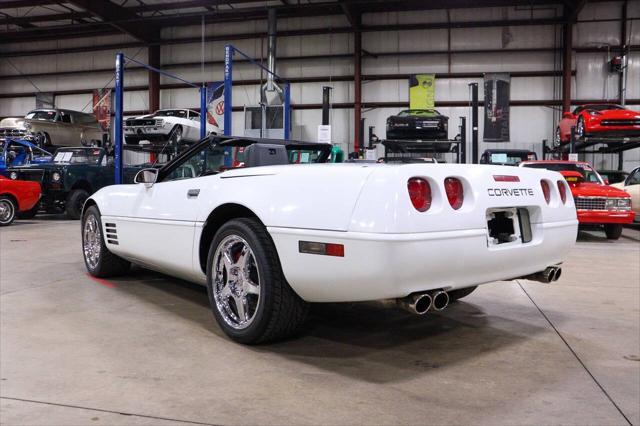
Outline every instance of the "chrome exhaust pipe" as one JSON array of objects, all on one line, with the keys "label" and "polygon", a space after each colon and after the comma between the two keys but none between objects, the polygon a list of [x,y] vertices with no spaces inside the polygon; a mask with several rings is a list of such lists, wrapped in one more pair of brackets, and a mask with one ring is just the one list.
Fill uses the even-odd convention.
[{"label": "chrome exhaust pipe", "polygon": [[426,293],[415,293],[403,298],[397,300],[397,304],[402,308],[414,314],[419,315],[423,315],[428,312],[432,305],[432,298],[430,294]]},{"label": "chrome exhaust pipe", "polygon": [[522,278],[538,282],[549,283],[557,281],[560,277],[562,273],[561,268],[554,266],[548,266],[545,270],[526,276],[520,278]]},{"label": "chrome exhaust pipe", "polygon": [[449,303],[449,297],[447,292],[443,291],[436,291],[432,296],[432,303],[433,309],[437,311],[441,311],[445,309],[448,305]]}]

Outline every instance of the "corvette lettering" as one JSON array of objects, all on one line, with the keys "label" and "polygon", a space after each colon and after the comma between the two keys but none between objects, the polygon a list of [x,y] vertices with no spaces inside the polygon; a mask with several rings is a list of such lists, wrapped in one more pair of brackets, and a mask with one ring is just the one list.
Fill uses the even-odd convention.
[{"label": "corvette lettering", "polygon": [[534,191],[530,188],[515,188],[511,189],[507,188],[488,188],[488,195],[493,197],[518,196],[534,196]]}]

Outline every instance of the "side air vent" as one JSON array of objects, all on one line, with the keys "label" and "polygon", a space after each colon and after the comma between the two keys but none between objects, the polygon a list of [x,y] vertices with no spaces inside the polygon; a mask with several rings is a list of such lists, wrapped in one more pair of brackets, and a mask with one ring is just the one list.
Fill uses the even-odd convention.
[{"label": "side air vent", "polygon": [[106,239],[107,243],[114,245],[119,245],[118,240],[116,225],[115,223],[105,223],[106,233]]}]

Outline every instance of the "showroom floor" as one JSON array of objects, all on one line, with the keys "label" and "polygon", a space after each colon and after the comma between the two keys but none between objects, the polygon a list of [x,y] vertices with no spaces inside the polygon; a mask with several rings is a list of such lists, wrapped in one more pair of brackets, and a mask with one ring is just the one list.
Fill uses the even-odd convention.
[{"label": "showroom floor", "polygon": [[565,265],[562,280],[551,285],[523,281],[492,283],[441,313],[420,318],[374,304],[318,306],[302,337],[270,346],[247,347],[230,342],[215,325],[204,289],[138,269],[125,279],[105,281],[88,278],[81,258],[79,223],[52,218],[17,223],[0,231],[1,306],[0,388],[2,424],[62,424],[157,425],[189,423],[202,424],[413,424],[435,423],[516,424],[640,424],[640,230],[627,228],[619,242],[606,241],[601,233],[582,232]]}]

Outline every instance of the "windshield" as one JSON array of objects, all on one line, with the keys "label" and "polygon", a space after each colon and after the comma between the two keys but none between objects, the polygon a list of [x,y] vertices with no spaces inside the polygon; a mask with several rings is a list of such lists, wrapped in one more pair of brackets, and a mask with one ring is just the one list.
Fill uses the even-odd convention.
[{"label": "windshield", "polygon": [[601,104],[599,105],[585,105],[583,109],[592,110],[602,111],[607,110],[621,110],[625,109],[625,108],[619,105],[613,104]]},{"label": "windshield", "polygon": [[187,111],[185,110],[160,110],[153,114],[153,117],[172,117],[187,118]]},{"label": "windshield", "polygon": [[415,116],[428,117],[432,117],[440,115],[438,111],[434,110],[403,110],[397,115],[401,117]]},{"label": "windshield", "polygon": [[575,163],[530,163],[524,165],[524,167],[544,169],[560,172],[563,171],[575,171],[580,173],[583,175],[585,182],[588,182],[600,184],[605,184],[600,176],[600,175],[587,164]]},{"label": "windshield", "polygon": [[56,152],[53,160],[55,163],[78,164],[91,164],[98,165],[102,154],[102,149],[88,148],[77,148],[75,149],[61,149]]},{"label": "windshield", "polygon": [[53,121],[56,117],[56,111],[54,110],[36,110],[28,113],[25,118],[27,119],[42,120],[49,120]]}]

